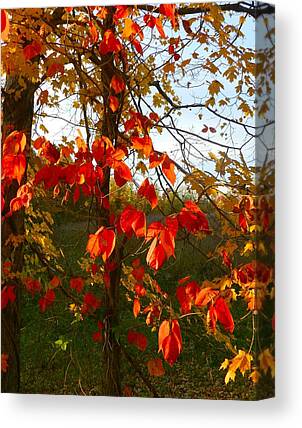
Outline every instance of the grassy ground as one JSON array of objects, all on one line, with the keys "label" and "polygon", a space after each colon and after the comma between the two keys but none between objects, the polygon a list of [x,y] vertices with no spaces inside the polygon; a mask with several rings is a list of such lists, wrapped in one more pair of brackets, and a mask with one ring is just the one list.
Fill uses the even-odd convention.
[{"label": "grassy ground", "polygon": [[[26,295],[23,299],[22,314],[21,357],[21,389],[23,393],[68,394],[102,395],[102,365],[101,356],[102,344],[93,343],[91,336],[96,329],[94,320],[71,324],[72,319],[68,306],[68,299],[63,299],[41,316],[37,302]],[[184,349],[175,365],[171,368],[164,362],[166,373],[164,377],[150,379],[160,397],[251,400],[273,395],[273,386],[269,378],[264,377],[256,389],[250,381],[237,374],[236,383],[224,384],[225,371],[219,371],[220,364],[226,356],[231,356],[224,344],[205,334],[204,329],[199,320],[186,318],[182,323]],[[177,279],[191,272],[200,280],[204,277],[213,277],[212,266],[205,264],[201,257],[188,247],[181,247],[176,263],[168,270],[163,270],[158,277],[158,281],[163,289],[169,292],[175,289]],[[71,262],[73,270],[79,269],[75,261],[84,253],[87,236],[84,223],[62,221],[55,229],[55,239],[59,243]],[[133,396],[152,397],[151,392],[127,360],[122,360],[123,386],[131,389]],[[128,351],[138,367],[148,377],[146,361],[157,356],[157,334],[149,329],[147,333],[148,347],[144,354],[129,346]],[[238,339],[234,342],[238,349],[242,346],[246,347],[251,335],[249,323],[243,323],[236,326]],[[134,323],[130,303],[125,299],[122,303],[121,323],[126,326]],[[120,342],[126,344],[126,333],[121,332]],[[245,312],[243,307],[238,309],[242,316]],[[142,318],[142,328],[145,323]],[[147,332],[143,327],[142,332]]]}]

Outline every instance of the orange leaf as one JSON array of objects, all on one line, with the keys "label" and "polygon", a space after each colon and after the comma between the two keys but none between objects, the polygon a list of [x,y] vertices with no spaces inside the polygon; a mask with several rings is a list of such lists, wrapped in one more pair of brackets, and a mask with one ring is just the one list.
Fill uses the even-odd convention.
[{"label": "orange leaf", "polygon": [[141,211],[130,205],[123,210],[123,211],[120,217],[120,225],[123,232],[129,237],[131,237],[133,231],[137,237],[142,237],[146,235],[146,218],[145,213]]},{"label": "orange leaf", "polygon": [[122,48],[122,46],[119,40],[117,39],[112,31],[113,30],[106,30],[103,37],[103,39],[99,46],[99,51],[101,55],[105,55],[109,53],[118,53]]},{"label": "orange leaf", "polygon": [[[9,358],[8,354],[4,353],[2,353],[1,356],[1,372],[6,373],[8,369],[9,365],[8,364],[8,358]],[[2,10],[1,11],[2,13]]]},{"label": "orange leaf", "polygon": [[139,299],[135,298],[133,302],[133,313],[135,318],[137,318],[138,314],[140,313],[140,309],[141,307]]},{"label": "orange leaf", "polygon": [[113,96],[109,96],[109,106],[112,111],[113,112],[117,111],[117,110],[119,106],[119,101],[117,97]]},{"label": "orange leaf", "polygon": [[163,366],[162,361],[160,358],[156,358],[156,359],[149,360],[147,363],[148,370],[151,377],[152,376],[159,377],[164,375],[165,373],[164,367]]},{"label": "orange leaf", "polygon": [[125,90],[125,84],[124,80],[120,77],[116,75],[115,74],[112,78],[110,85],[110,86],[114,91],[117,94]]},{"label": "orange leaf", "polygon": [[163,15],[169,18],[171,21],[173,27],[174,29],[176,25],[175,12],[176,5],[174,4],[161,4],[159,8],[159,12]]},{"label": "orange leaf", "polygon": [[149,157],[152,150],[152,141],[150,137],[146,135],[147,136],[141,137],[132,137],[131,140],[133,148],[137,150],[142,151],[144,155],[148,158]]},{"label": "orange leaf", "polygon": [[3,157],[9,155],[14,155],[21,154],[24,150],[26,146],[26,137],[24,133],[22,132],[17,131],[13,131],[12,133],[7,136],[3,144]]},{"label": "orange leaf", "polygon": [[170,322],[166,320],[162,322],[162,323],[159,329],[158,339],[159,345],[159,352],[162,351],[164,358],[168,363],[171,367],[175,363],[182,349],[182,340],[181,333],[178,321],[175,319]]},{"label": "orange leaf", "polygon": [[168,156],[169,155],[165,155],[164,162],[163,160],[162,166],[162,170],[167,179],[169,180],[173,186],[176,180],[176,175],[174,169],[175,165],[174,164]]},{"label": "orange leaf", "polygon": [[55,276],[54,276],[50,282],[49,284],[51,288],[57,288],[61,283],[61,281],[59,277]]},{"label": "orange leaf", "polygon": [[218,291],[216,290],[211,289],[210,287],[206,287],[206,288],[201,289],[199,293],[197,295],[195,301],[195,305],[198,306],[205,306],[210,302],[218,295]]},{"label": "orange leaf", "polygon": [[115,234],[113,230],[106,229],[102,227],[94,234],[90,234],[86,249],[87,252],[89,252],[91,257],[94,258],[101,256],[105,262],[110,256],[113,251],[115,246],[116,238]]},{"label": "orange leaf", "polygon": [[16,155],[8,155],[3,157],[2,160],[2,178],[16,179],[20,186],[22,178],[25,172],[26,166],[26,159],[24,155],[23,154],[20,154]]},{"label": "orange leaf", "polygon": [[138,190],[138,195],[141,196],[145,197],[150,203],[153,210],[157,205],[158,203],[157,195],[156,194],[154,185],[149,183],[149,182],[148,178],[146,178]]},{"label": "orange leaf", "polygon": [[126,18],[124,22],[125,22],[124,31],[123,29],[122,37],[125,38],[129,38],[138,34],[138,35],[142,41],[143,37],[143,33],[140,26],[130,18]]}]

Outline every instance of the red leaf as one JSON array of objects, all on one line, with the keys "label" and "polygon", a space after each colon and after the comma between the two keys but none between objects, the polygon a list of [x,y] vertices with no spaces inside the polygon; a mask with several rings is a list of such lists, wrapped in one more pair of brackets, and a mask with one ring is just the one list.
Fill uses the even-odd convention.
[{"label": "red leaf", "polygon": [[111,110],[113,113],[117,111],[119,106],[119,101],[117,97],[115,96],[109,96],[109,106]]},{"label": "red leaf", "polygon": [[23,48],[23,54],[26,60],[29,61],[40,54],[42,50],[42,46],[39,42],[34,40],[30,44]]},{"label": "red leaf", "polygon": [[116,75],[115,74],[112,78],[110,85],[110,86],[114,91],[117,94],[125,90],[125,84],[124,80],[120,77]]},{"label": "red leaf", "polygon": [[42,288],[40,281],[36,279],[29,278],[25,278],[23,282],[24,282],[26,289],[29,292],[34,296],[35,293],[40,293],[40,292]]},{"label": "red leaf", "polygon": [[198,233],[196,232],[201,231],[209,233],[209,226],[208,221],[205,215],[199,208],[196,204],[191,201],[187,201],[182,209],[178,215],[178,219],[181,226],[186,229],[190,233]]},{"label": "red leaf", "polygon": [[47,73],[46,73],[48,77],[52,77],[56,75],[58,73],[64,74],[64,65],[62,63],[54,62],[47,68]]},{"label": "red leaf", "polygon": [[83,289],[84,285],[84,279],[80,277],[70,278],[70,287],[75,290],[76,290],[77,293],[81,293]]},{"label": "red leaf", "polygon": [[120,219],[120,226],[122,231],[129,237],[131,237],[133,231],[137,237],[142,237],[146,235],[146,217],[144,212],[136,209],[136,208],[130,205],[125,208],[121,214]]},{"label": "red leaf", "polygon": [[92,338],[94,342],[101,342],[103,339],[102,332],[98,331],[96,333],[95,331],[92,335]]},{"label": "red leaf", "polygon": [[149,157],[152,150],[152,142],[151,138],[147,135],[143,137],[132,137],[131,140],[133,148],[137,150],[142,152],[147,158]]},{"label": "red leaf", "polygon": [[173,28],[175,28],[176,24],[175,11],[176,5],[174,4],[161,4],[159,8],[159,12],[163,15],[169,18],[171,21]]},{"label": "red leaf", "polygon": [[178,321],[175,319],[171,321],[163,321],[159,329],[158,338],[159,352],[162,351],[165,359],[171,367],[175,363],[182,349],[182,340],[181,333]]},{"label": "red leaf", "polygon": [[8,285],[3,287],[1,291],[1,309],[5,309],[9,302],[12,303],[14,302],[16,298],[15,291],[14,292],[15,286],[13,285]]},{"label": "red leaf", "polygon": [[61,281],[59,277],[55,276],[54,276],[50,282],[49,284],[50,288],[57,288],[61,283]]},{"label": "red leaf", "polygon": [[7,12],[3,9],[1,9],[1,39],[2,41],[6,41],[8,37],[9,27],[9,21]]},{"label": "red leaf", "polygon": [[146,290],[142,284],[138,283],[137,283],[134,288],[136,294],[140,297],[144,297],[146,294]]},{"label": "red leaf", "polygon": [[147,339],[145,335],[141,333],[133,331],[134,330],[129,330],[128,333],[127,337],[128,343],[133,345],[137,347],[140,350],[144,352],[147,346]]},{"label": "red leaf", "polygon": [[103,39],[99,46],[99,51],[101,55],[105,55],[109,53],[117,53],[122,49],[122,45],[118,39],[117,40],[112,30],[106,30],[103,37]]},{"label": "red leaf", "polygon": [[26,146],[26,137],[24,133],[18,131],[14,131],[8,135],[5,139],[5,140],[3,144],[3,149],[2,153],[4,157],[8,155],[14,155],[21,154],[24,150]]},{"label": "red leaf", "polygon": [[101,256],[105,262],[109,258],[113,251],[115,246],[116,238],[115,234],[113,230],[106,229],[102,227],[94,234],[90,234],[86,249],[87,252],[89,252],[91,257],[94,258]]},{"label": "red leaf", "polygon": [[234,329],[234,323],[233,318],[229,309],[225,301],[222,297],[218,297],[215,303],[215,309],[217,314],[217,318],[218,320],[223,326],[225,330],[231,333],[233,333]]},{"label": "red leaf", "polygon": [[168,156],[169,155],[165,155],[164,162],[163,160],[162,166],[162,170],[167,179],[169,180],[173,186],[176,180],[176,175],[174,169],[175,165],[174,164]]},{"label": "red leaf", "polygon": [[45,312],[48,307],[48,306],[52,305],[55,299],[55,293],[53,289],[49,289],[44,296],[39,299],[38,303],[40,308],[40,312]]},{"label": "red leaf", "polygon": [[22,178],[25,172],[26,166],[26,159],[24,155],[23,154],[19,154],[17,155],[8,155],[3,157],[2,160],[2,178],[6,178],[11,179],[11,180],[16,179],[20,186]]},{"label": "red leaf", "polygon": [[166,254],[162,245],[163,244],[160,244],[156,245],[157,241],[157,238],[154,238],[154,240],[151,245],[147,254],[146,260],[150,267],[156,271],[161,268],[161,267],[164,263],[166,259]]},{"label": "red leaf", "polygon": [[148,178],[146,178],[138,190],[138,195],[143,196],[150,202],[152,209],[153,209],[157,206],[158,202],[157,196],[156,194],[154,185],[149,183],[149,182]]},{"label": "red leaf", "polygon": [[101,305],[101,300],[96,297],[93,293],[89,292],[87,293],[86,293],[83,300],[83,304],[81,310],[82,314],[92,313],[93,312],[98,309]]}]

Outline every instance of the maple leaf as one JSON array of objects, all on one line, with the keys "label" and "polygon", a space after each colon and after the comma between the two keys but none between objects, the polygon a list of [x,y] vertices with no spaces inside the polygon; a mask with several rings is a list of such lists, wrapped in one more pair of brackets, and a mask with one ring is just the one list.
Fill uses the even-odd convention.
[{"label": "maple leaf", "polygon": [[150,203],[153,210],[157,205],[158,203],[158,199],[156,194],[154,185],[149,183],[149,182],[148,178],[146,178],[141,185],[138,190],[138,195],[145,197]]},{"label": "maple leaf", "polygon": [[124,91],[125,89],[125,83],[123,79],[120,76],[114,75],[111,80],[110,87],[111,88],[113,89],[116,94],[120,94],[119,93]]},{"label": "maple leaf", "polygon": [[[142,297],[146,295],[146,290],[142,284],[138,283],[134,286],[135,294],[136,292],[137,296]],[[133,276],[133,273],[132,274]]]},{"label": "maple leaf", "polygon": [[70,278],[70,287],[75,290],[76,290],[77,293],[81,293],[83,289],[85,282],[83,278],[80,277]]},{"label": "maple leaf", "polygon": [[84,295],[83,304],[81,308],[82,315],[83,314],[91,313],[98,309],[101,305],[101,300],[96,297],[93,293],[89,292]]},{"label": "maple leaf", "polygon": [[154,358],[156,359],[152,359],[147,362],[147,365],[150,376],[159,377],[164,375],[165,373],[164,366],[163,368],[162,360],[159,358]]},{"label": "maple leaf", "polygon": [[209,86],[208,89],[209,92],[211,96],[216,95],[221,91],[219,90],[224,89],[224,85],[220,82],[216,80],[213,80]]},{"label": "maple leaf", "polygon": [[156,167],[160,165],[161,165],[164,160],[165,156],[166,155],[155,152],[152,152],[149,157],[149,168],[151,169]]},{"label": "maple leaf", "polygon": [[258,357],[260,365],[260,369],[263,370],[263,371],[266,375],[269,369],[270,369],[272,377],[274,377],[275,373],[275,361],[273,356],[268,348],[265,349],[265,350],[260,353]]},{"label": "maple leaf", "polygon": [[140,350],[144,352],[147,347],[147,339],[145,335],[141,333],[133,331],[134,330],[129,330],[128,333],[127,337],[128,343],[133,345],[137,347]]},{"label": "maple leaf", "polygon": [[113,230],[107,229],[101,226],[95,234],[90,234],[88,242],[86,247],[86,251],[90,253],[91,258],[95,259],[97,256],[102,256],[103,260],[105,261],[109,258],[113,251],[115,246],[116,240],[116,236]]},{"label": "maple leaf", "polygon": [[251,362],[253,358],[251,355],[243,350],[239,350],[238,354],[230,361],[226,359],[222,364],[220,368],[221,369],[228,369],[228,371],[225,377],[225,382],[227,385],[230,380],[234,381],[236,376],[236,371],[239,370],[244,377],[245,373],[245,372],[250,370],[251,368]]}]

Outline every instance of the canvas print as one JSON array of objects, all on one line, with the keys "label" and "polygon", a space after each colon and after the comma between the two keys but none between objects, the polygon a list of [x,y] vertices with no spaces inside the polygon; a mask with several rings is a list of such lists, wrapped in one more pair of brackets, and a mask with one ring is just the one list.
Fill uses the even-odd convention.
[{"label": "canvas print", "polygon": [[273,397],[275,365],[274,254],[274,5],[255,1],[228,1],[220,2],[142,3],[121,5],[65,6],[1,9],[2,250],[1,261],[1,388],[3,393],[62,394],[162,398],[256,400]]}]

